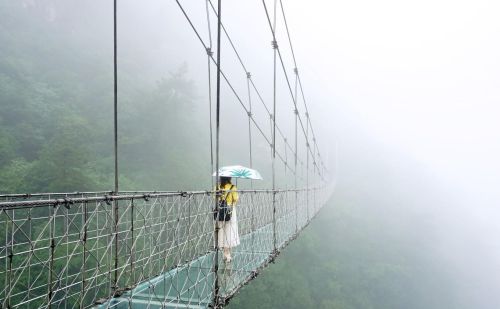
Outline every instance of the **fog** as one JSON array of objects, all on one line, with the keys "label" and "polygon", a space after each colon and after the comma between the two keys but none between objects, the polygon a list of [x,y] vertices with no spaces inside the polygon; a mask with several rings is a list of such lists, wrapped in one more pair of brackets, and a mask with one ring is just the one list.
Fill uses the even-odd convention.
[{"label": "fog", "polygon": [[[339,141],[340,157],[339,183],[355,179],[350,185],[375,188],[387,178],[383,172],[379,175],[363,175],[366,166],[387,162],[393,167],[387,174],[397,174],[405,180],[405,192],[398,192],[403,200],[413,200],[412,204],[400,205],[411,218],[412,225],[429,242],[434,243],[435,257],[444,261],[443,267],[452,274],[449,283],[457,299],[456,308],[497,308],[500,304],[500,299],[495,291],[499,289],[500,261],[498,236],[500,165],[500,132],[497,120],[500,114],[500,63],[498,55],[500,51],[500,22],[497,17],[500,7],[496,1],[422,1],[413,3],[396,1],[355,1],[325,4],[318,1],[301,8],[297,3],[292,11],[296,14],[291,20],[303,20],[303,26],[294,27],[295,39],[301,42],[297,47],[302,55],[316,54],[307,60],[306,80],[310,95],[314,97],[315,117],[322,117],[323,132],[333,129]],[[369,207],[384,213],[386,205],[370,203]],[[331,113],[318,112],[325,105],[329,106]],[[428,222],[434,227],[433,231],[425,230]],[[422,181],[426,184],[422,192]]]},{"label": "fog", "polygon": [[329,167],[335,172],[336,145],[338,145],[338,189],[359,192],[368,216],[384,212],[395,224],[386,228],[396,234],[408,232],[397,228],[403,221],[411,231],[408,237],[411,242],[414,232],[426,245],[430,258],[449,280],[444,283],[454,302],[448,303],[444,295],[439,307],[472,308],[495,308],[500,306],[500,298],[496,292],[500,286],[499,200],[500,166],[500,129],[498,122],[500,115],[500,40],[499,2],[493,1],[422,1],[413,3],[397,1],[350,1],[346,2],[290,1],[285,6],[309,106],[322,151],[329,154]]},{"label": "fog", "polygon": [[[500,115],[500,2],[491,0],[464,1],[428,0],[415,2],[401,1],[304,1],[292,0],[283,3],[308,108],[321,155],[328,169],[327,180],[337,182],[336,196],[358,195],[360,208],[366,211],[366,218],[382,216],[387,224],[380,233],[391,233],[416,244],[425,243],[431,269],[437,268],[446,274],[445,289],[452,302],[436,303],[453,308],[500,308],[500,245],[499,240],[500,128],[498,122]],[[120,161],[124,189],[207,189],[211,181],[207,54],[175,1],[125,1],[118,1],[118,26],[119,108],[126,111],[119,115]],[[105,131],[89,153],[111,155],[112,83],[112,4],[99,1],[21,1],[25,16],[19,19],[12,3],[0,1],[10,19],[3,22],[6,42],[23,41],[19,48],[1,46],[2,58],[10,63],[0,68],[6,77],[21,71],[34,76],[30,81],[22,79],[22,84],[57,85],[56,89],[66,89],[54,68],[69,71],[76,84],[53,102],[69,102],[82,93],[93,92],[92,98],[83,98],[73,104],[89,112],[80,120]],[[259,93],[251,88],[250,95],[255,123],[270,137],[271,132],[269,116],[257,95],[272,109],[273,61],[272,37],[261,1],[223,1],[223,22]],[[225,36],[222,40],[222,68],[238,95],[223,81],[221,99],[221,165],[240,164],[249,166],[248,115],[241,105],[249,108],[247,75]],[[180,1],[206,45],[216,52],[216,16],[208,3],[209,21],[205,1]],[[277,124],[293,147],[295,118],[293,100],[279,63],[277,69]],[[253,166],[261,172],[266,180],[252,185],[268,189],[272,173],[270,146],[252,123]],[[294,66],[282,17],[278,12],[276,34],[293,91]],[[111,187],[111,159],[106,157],[91,167],[108,173],[88,188]],[[290,170],[277,158],[277,187],[291,187],[294,180]],[[306,140],[299,128],[299,185],[305,185]],[[78,190],[73,187],[7,186],[1,190]],[[293,155],[278,136],[277,149],[289,166],[293,166]],[[164,114],[147,109],[146,102],[173,101]],[[144,137],[128,135],[145,127],[159,133],[148,142],[138,143]],[[215,104],[215,65],[211,62],[212,90],[212,118]],[[189,165],[186,153],[196,158],[193,171],[181,175],[180,171]],[[150,99],[146,98],[164,80],[167,90]],[[30,120],[17,110],[14,118],[4,114],[1,120],[7,124],[10,119]],[[299,93],[298,108],[303,118],[306,111]],[[50,25],[39,29],[32,15]],[[170,80],[171,76],[183,76],[181,86]],[[35,97],[50,97],[53,93],[39,91]],[[311,173],[310,183],[319,183],[321,178]],[[80,134],[85,143],[96,135]],[[28,50],[40,58],[28,61]],[[160,150],[148,151],[153,144],[163,145]],[[44,138],[54,138],[51,128]],[[268,8],[273,11],[273,1],[266,1]],[[175,123],[166,129],[158,124]],[[35,35],[41,42],[30,42]],[[192,134],[190,143],[184,134]],[[3,100],[4,108],[12,101]],[[132,119],[139,112],[142,118]]]}]

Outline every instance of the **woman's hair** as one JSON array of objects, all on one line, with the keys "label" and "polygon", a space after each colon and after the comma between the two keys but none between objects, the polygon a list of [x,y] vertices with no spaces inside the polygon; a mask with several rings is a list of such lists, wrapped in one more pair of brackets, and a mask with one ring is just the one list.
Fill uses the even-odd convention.
[{"label": "woman's hair", "polygon": [[226,184],[231,183],[231,178],[229,177],[220,177],[220,183],[222,186]]}]

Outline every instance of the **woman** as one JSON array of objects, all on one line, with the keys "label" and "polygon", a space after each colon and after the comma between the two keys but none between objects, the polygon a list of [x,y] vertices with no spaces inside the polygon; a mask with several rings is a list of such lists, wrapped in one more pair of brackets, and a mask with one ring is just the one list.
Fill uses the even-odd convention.
[{"label": "woman", "polygon": [[218,232],[218,247],[223,249],[223,260],[230,263],[232,259],[231,254],[231,248],[239,245],[240,241],[239,237],[236,210],[235,206],[239,198],[237,191],[236,193],[237,188],[231,182],[231,177],[220,177],[220,186],[216,189],[223,190],[219,198],[220,201],[225,201],[231,210],[231,216],[229,221],[217,221],[219,229]]}]

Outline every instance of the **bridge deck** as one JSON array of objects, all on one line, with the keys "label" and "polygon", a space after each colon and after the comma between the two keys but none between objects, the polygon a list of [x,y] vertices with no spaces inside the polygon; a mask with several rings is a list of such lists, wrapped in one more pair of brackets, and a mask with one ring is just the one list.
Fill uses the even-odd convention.
[{"label": "bridge deck", "polygon": [[[142,283],[118,297],[96,307],[100,309],[107,308],[132,308],[136,309],[149,308],[153,309],[160,308],[207,308],[213,299],[213,291],[215,280],[213,269],[215,254],[211,252],[188,263],[175,268],[164,274]],[[219,263],[220,267],[218,272],[221,296],[225,298],[229,297],[244,283],[254,276],[255,271],[267,262],[272,251],[272,238],[268,237],[272,234],[272,223],[242,237],[240,245],[232,251],[233,259],[231,263],[224,263],[219,256]],[[256,251],[255,242],[264,245]],[[286,217],[279,221],[285,222]]]}]

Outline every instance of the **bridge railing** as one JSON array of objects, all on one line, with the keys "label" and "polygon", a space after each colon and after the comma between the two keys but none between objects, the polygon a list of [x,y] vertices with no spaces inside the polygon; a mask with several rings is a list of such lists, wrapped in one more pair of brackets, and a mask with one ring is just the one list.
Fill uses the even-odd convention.
[{"label": "bridge railing", "polygon": [[[233,250],[234,259],[230,271],[223,263],[219,253],[219,260],[215,260],[214,223],[213,217],[214,191],[184,192],[122,192],[118,194],[101,194],[97,192],[27,196],[2,196],[0,207],[0,308],[87,308],[100,304],[105,307],[128,308],[135,302],[148,302],[152,309],[167,305],[206,306],[214,301],[215,286],[219,287],[217,294],[222,304],[233,295],[242,284],[254,277],[260,268],[268,263],[311,219],[329,196],[329,189],[316,187],[305,190],[261,190],[239,191],[240,201],[236,207],[241,244]],[[218,274],[214,272],[216,264],[220,265]]]}]

